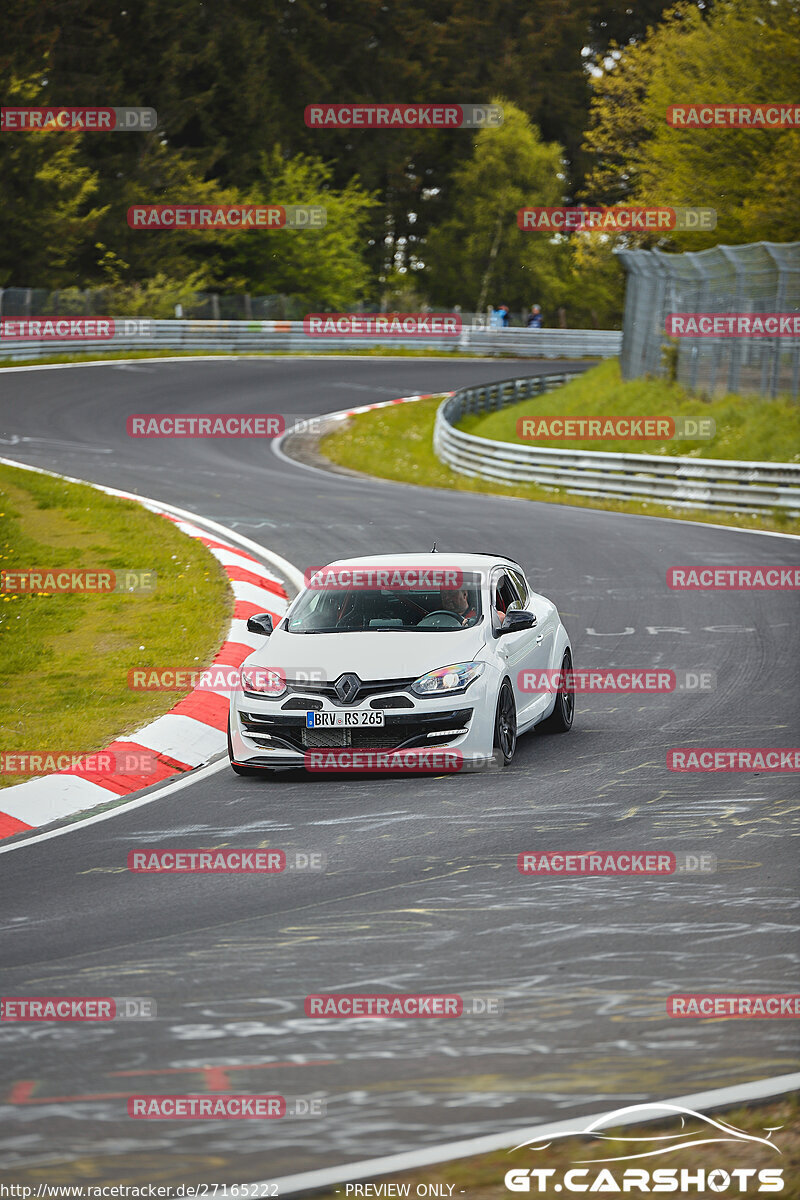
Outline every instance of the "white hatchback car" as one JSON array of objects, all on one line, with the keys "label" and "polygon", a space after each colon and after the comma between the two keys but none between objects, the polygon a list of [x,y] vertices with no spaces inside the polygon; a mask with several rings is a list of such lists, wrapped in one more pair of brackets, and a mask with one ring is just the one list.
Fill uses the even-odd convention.
[{"label": "white hatchback car", "polygon": [[566,671],[572,668],[571,643],[554,604],[531,589],[521,567],[514,560],[495,555],[429,553],[363,557],[337,561],[313,574],[274,629],[269,614],[251,616],[247,629],[265,636],[264,644],[242,663],[239,686],[231,695],[228,740],[230,761],[235,773],[248,774],[304,766],[309,751],[325,748],[403,750],[436,747],[457,749],[465,764],[495,761],[507,766],[514,754],[517,735],[539,725],[553,731],[569,731],[574,715],[574,693],[563,686],[556,691],[533,692],[522,689],[522,671]]}]

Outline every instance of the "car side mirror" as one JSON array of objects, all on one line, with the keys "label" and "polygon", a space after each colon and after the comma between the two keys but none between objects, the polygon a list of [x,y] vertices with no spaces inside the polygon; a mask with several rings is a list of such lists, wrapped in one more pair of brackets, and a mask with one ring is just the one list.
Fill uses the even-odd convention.
[{"label": "car side mirror", "polygon": [[249,632],[263,635],[269,637],[273,631],[273,625],[272,616],[267,613],[255,614],[248,618],[246,627]]},{"label": "car side mirror", "polygon": [[534,627],[537,623],[537,618],[535,614],[527,610],[516,609],[507,612],[500,627],[495,636],[502,636],[506,634],[517,632]]}]

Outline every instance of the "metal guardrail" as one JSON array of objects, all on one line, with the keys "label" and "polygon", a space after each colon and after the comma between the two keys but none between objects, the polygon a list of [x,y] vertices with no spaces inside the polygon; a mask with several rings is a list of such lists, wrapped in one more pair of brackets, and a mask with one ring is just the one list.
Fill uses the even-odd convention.
[{"label": "metal guardrail", "polygon": [[559,358],[584,357],[602,358],[615,357],[622,351],[622,332],[613,330],[525,329],[510,327],[502,330],[469,328],[463,330],[460,349],[469,349],[483,355],[511,355],[525,357]]},{"label": "metal guardrail", "polygon": [[775,508],[793,515],[800,514],[800,464],[737,461],[547,448],[489,440],[457,429],[455,425],[465,414],[490,412],[561,386],[576,374],[572,373],[512,379],[489,385],[460,389],[438,407],[434,432],[434,450],[440,460],[462,474],[508,483],[517,481],[536,482],[550,489],[586,496],[649,500],[680,507],[744,512]]},{"label": "metal guardrail", "polygon": [[[512,328],[497,330],[465,326],[458,338],[439,336],[424,337],[360,336],[316,337],[304,333],[302,321],[208,321],[148,320],[149,334],[116,332],[112,338],[91,340],[54,339],[46,340],[24,340],[0,336],[0,359],[38,358],[50,355],[169,350],[242,354],[280,352],[309,354],[363,348],[383,347],[436,349],[445,352],[456,350],[484,356],[504,354],[527,357],[610,357],[620,353],[622,332],[603,330],[524,329]],[[131,325],[141,318],[123,318],[115,321]]]}]

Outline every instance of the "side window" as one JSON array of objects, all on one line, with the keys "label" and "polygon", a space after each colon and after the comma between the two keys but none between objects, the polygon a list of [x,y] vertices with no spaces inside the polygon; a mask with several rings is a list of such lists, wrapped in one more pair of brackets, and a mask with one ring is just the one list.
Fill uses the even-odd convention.
[{"label": "side window", "polygon": [[505,614],[505,605],[501,595],[500,586],[503,579],[503,572],[496,572],[492,579],[490,592],[491,592],[492,621],[493,625],[498,626],[502,623],[503,618]]},{"label": "side window", "polygon": [[517,571],[509,570],[508,575],[517,597],[519,608],[523,609],[527,608],[528,590],[521,572]]},{"label": "side window", "polygon": [[495,613],[501,624],[510,607],[521,608],[518,593],[506,572],[502,571],[495,576],[492,587],[492,594],[493,616]]}]

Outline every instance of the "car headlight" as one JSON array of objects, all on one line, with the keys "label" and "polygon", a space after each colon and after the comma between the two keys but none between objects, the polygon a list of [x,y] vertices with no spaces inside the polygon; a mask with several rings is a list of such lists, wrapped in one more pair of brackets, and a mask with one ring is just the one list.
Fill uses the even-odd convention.
[{"label": "car headlight", "polygon": [[240,680],[243,691],[250,694],[260,695],[270,698],[279,698],[287,689],[285,672],[278,668],[270,668],[250,666],[243,666],[240,671]]},{"label": "car headlight", "polygon": [[466,688],[484,672],[485,664],[481,662],[468,662],[443,667],[425,674],[419,678],[411,685],[410,690],[416,694],[424,697],[449,693],[462,690]]}]

